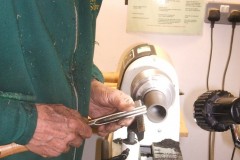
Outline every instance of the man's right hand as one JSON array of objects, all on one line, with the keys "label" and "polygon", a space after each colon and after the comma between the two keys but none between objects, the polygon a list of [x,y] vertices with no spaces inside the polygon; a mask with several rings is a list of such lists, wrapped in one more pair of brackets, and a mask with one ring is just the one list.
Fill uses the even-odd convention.
[{"label": "man's right hand", "polygon": [[71,146],[74,147],[79,147],[82,143],[85,138],[89,138],[92,134],[92,130],[91,129],[86,122],[86,120],[76,111],[68,108],[60,104],[54,104],[50,105],[46,104],[36,104],[38,115],[37,124],[35,132],[32,138],[26,146],[29,150],[44,157],[55,157],[69,150]]}]

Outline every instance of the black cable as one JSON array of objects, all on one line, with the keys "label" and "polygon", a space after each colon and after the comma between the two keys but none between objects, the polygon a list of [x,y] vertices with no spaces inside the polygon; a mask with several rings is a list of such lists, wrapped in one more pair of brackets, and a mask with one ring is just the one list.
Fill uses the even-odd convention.
[{"label": "black cable", "polygon": [[[229,53],[228,58],[224,72],[222,84],[222,90],[224,90],[225,85],[225,81],[226,75],[230,60],[232,51],[232,47],[233,43],[234,34],[236,23],[233,23],[232,27],[232,31],[231,40]],[[235,159],[234,158],[235,152],[236,147],[234,146],[232,153],[231,160]]]},{"label": "black cable", "polygon": [[209,89],[209,78],[211,66],[212,53],[213,49],[213,27],[211,27],[211,38],[210,53],[208,67],[207,76],[206,83],[206,87],[208,91]]},{"label": "black cable", "polygon": [[[214,23],[211,23],[211,37],[210,35],[211,39],[210,51],[209,60],[208,67],[207,76],[206,83],[207,87],[206,85],[208,92],[209,90],[209,77],[211,68],[211,64],[213,49],[213,33]],[[213,147],[214,143],[213,143],[215,140],[215,135],[213,134],[216,134],[210,131],[209,134],[209,143],[208,141],[209,145],[208,156],[209,160],[213,160],[214,158],[213,153],[214,155],[214,145]]]},{"label": "black cable", "polygon": [[209,143],[208,141],[209,145],[209,149],[208,154],[209,152],[208,156],[209,160],[214,160],[214,151],[215,137],[215,132],[211,132],[210,130],[209,135]]},{"label": "black cable", "polygon": [[236,23],[233,23],[232,27],[232,31],[231,38],[230,47],[228,57],[224,71],[222,82],[222,90],[224,90],[225,86],[226,73],[227,73],[228,68],[231,57],[232,51],[233,42],[235,29],[236,25]]},{"label": "black cable", "polygon": [[[215,22],[220,20],[220,11],[217,9],[211,9],[208,14],[208,19],[211,23],[210,27],[211,29],[211,43],[209,59],[207,75],[206,80],[206,87],[208,91],[209,89],[209,78],[211,66],[212,55],[213,51],[213,30]],[[209,144],[208,150],[209,148],[208,153],[208,158],[209,160],[213,160],[214,158],[214,149],[215,137],[215,133],[213,132],[209,132],[209,137],[208,141],[209,139],[208,146]]]},{"label": "black cable", "polygon": [[236,147],[234,146],[232,153],[231,160],[233,160],[235,153]]},{"label": "black cable", "polygon": [[[234,35],[236,24],[237,23],[233,23],[232,28],[231,40],[230,45],[229,53],[227,61],[224,72],[223,76],[222,85],[222,90],[224,90],[225,86],[226,73],[227,73],[228,68],[232,52],[232,48],[233,44]],[[231,160],[233,160],[235,153],[235,147],[236,149],[235,145],[232,152],[232,155]]]}]

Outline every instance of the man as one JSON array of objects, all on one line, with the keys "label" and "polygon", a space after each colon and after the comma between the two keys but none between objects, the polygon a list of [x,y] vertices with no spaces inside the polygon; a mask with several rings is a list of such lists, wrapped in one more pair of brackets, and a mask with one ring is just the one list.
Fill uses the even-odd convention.
[{"label": "man", "polygon": [[[95,118],[110,114],[114,112],[134,109],[134,104],[131,98],[120,91],[109,88],[102,84],[103,78],[100,72],[93,63],[93,55],[95,40],[95,30],[96,20],[101,4],[101,0],[2,0],[0,7],[0,107],[0,145],[5,145],[13,142],[24,145],[31,151],[7,157],[6,160],[39,160],[47,158],[57,160],[77,160],[81,159],[82,151],[82,147],[79,148],[85,138],[92,136],[92,130],[88,125],[85,117]],[[131,123],[131,119],[128,119],[98,127],[98,134],[104,136],[113,131],[123,126],[127,126]]]}]

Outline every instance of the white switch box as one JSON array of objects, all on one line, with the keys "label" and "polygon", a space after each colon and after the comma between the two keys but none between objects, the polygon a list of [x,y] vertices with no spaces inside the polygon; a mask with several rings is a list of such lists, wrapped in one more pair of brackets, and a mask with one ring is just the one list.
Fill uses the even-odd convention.
[{"label": "white switch box", "polygon": [[229,13],[229,10],[230,6],[228,5],[220,5],[220,12],[223,13]]}]

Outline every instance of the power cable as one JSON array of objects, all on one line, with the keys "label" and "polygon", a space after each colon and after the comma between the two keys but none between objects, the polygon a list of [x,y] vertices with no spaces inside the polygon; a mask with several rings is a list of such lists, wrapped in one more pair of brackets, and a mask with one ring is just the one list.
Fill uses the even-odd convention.
[{"label": "power cable", "polygon": [[210,53],[208,67],[207,76],[206,83],[206,87],[209,92],[209,78],[211,66],[212,55],[213,49],[213,27],[211,27],[211,38]]},{"label": "power cable", "polygon": [[[211,43],[209,59],[207,75],[206,80],[206,87],[209,92],[209,78],[211,66],[212,55],[213,51],[213,30],[215,22],[220,20],[220,11],[217,9],[210,9],[208,15],[208,19],[211,23],[210,27],[211,29]],[[215,132],[209,132],[208,147],[208,159],[210,160],[214,160],[214,152],[215,136]]]},{"label": "power cable", "polygon": [[235,153],[235,151],[236,147],[234,146],[232,153],[231,160],[233,160]]},{"label": "power cable", "polygon": [[235,29],[236,23],[233,23],[232,28],[232,32],[231,36],[230,47],[228,56],[226,64],[224,71],[222,82],[222,90],[224,90],[225,86],[226,73],[227,73],[228,68],[231,57],[232,51],[233,41]]}]

